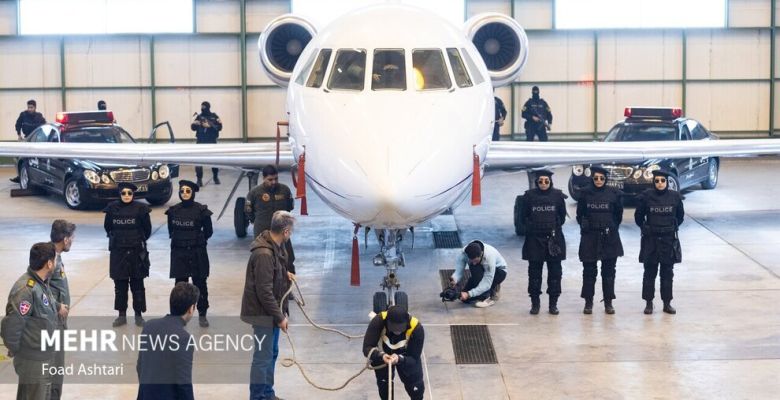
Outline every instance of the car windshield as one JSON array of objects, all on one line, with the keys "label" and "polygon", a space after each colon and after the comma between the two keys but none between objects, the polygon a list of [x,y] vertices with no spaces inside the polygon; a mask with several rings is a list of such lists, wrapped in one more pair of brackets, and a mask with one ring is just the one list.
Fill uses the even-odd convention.
[{"label": "car windshield", "polygon": [[677,131],[674,125],[670,124],[659,125],[643,124],[624,124],[626,125],[617,126],[612,129],[605,139],[606,142],[625,142],[648,141],[671,141],[676,139]]},{"label": "car windshield", "polygon": [[62,134],[62,142],[81,143],[134,143],[134,141],[128,133],[118,126],[106,126],[104,127],[85,127],[67,131]]}]

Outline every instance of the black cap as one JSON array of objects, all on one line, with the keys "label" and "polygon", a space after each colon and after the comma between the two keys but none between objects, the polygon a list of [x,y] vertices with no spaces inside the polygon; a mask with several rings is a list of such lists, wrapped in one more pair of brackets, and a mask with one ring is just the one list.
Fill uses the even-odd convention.
[{"label": "black cap", "polygon": [[543,170],[538,170],[534,171],[535,178],[538,179],[538,178],[543,176],[550,177],[554,174],[553,172],[547,169],[541,169]]},{"label": "black cap", "polygon": [[653,177],[657,177],[659,176],[666,177],[668,178],[670,174],[668,172],[661,170],[653,170],[652,173]]},{"label": "black cap", "polygon": [[387,312],[386,322],[388,330],[392,332],[402,332],[406,330],[409,322],[409,316],[405,308],[398,306],[391,306]]},{"label": "black cap", "polygon": [[199,186],[195,183],[191,181],[187,180],[179,180],[179,185],[181,189],[182,186],[186,186],[191,188],[193,192],[198,192],[199,190]]},{"label": "black cap", "polygon": [[533,86],[532,88],[532,92],[539,92],[539,87],[537,86]]},{"label": "black cap", "polygon": [[129,189],[136,193],[137,189],[137,186],[131,183],[125,182],[120,182],[118,185],[118,189],[120,192],[124,189]]},{"label": "black cap", "polygon": [[477,241],[473,241],[467,245],[464,251],[468,259],[475,259],[481,256],[483,252],[484,248],[481,242]]},{"label": "black cap", "polygon": [[205,106],[206,108],[210,109],[211,106],[209,102],[207,101],[203,101],[201,104],[201,106]]},{"label": "black cap", "polygon": [[604,168],[600,166],[592,166],[590,167],[591,173],[599,173],[607,177],[609,176],[609,171]]}]

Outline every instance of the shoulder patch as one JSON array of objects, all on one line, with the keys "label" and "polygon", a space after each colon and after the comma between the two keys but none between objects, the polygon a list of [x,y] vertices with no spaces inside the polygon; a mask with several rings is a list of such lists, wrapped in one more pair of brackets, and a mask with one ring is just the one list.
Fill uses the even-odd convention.
[{"label": "shoulder patch", "polygon": [[35,286],[36,283],[35,280],[30,278],[30,279],[27,280],[26,286],[31,288]]},{"label": "shoulder patch", "polygon": [[29,301],[25,300],[19,304],[19,314],[23,316],[28,314],[32,307],[31,303]]}]

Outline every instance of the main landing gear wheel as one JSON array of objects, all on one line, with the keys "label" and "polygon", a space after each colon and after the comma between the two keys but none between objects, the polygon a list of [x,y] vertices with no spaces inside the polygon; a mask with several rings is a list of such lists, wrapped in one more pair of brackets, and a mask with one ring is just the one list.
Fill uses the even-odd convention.
[{"label": "main landing gear wheel", "polygon": [[373,309],[374,313],[378,314],[382,312],[387,310],[388,306],[387,298],[387,294],[384,292],[375,292],[373,298]]},{"label": "main landing gear wheel", "polygon": [[240,238],[246,237],[247,233],[247,228],[249,224],[249,221],[244,211],[246,199],[242,197],[238,197],[235,204],[234,211],[234,225],[236,236]]}]

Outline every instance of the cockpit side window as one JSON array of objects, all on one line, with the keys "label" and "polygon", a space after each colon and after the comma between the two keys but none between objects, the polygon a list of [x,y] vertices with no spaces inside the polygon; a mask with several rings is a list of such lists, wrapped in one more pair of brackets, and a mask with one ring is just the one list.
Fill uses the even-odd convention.
[{"label": "cockpit side window", "polygon": [[318,49],[315,49],[310,56],[294,81],[298,84],[303,85],[304,79],[308,76],[313,63],[318,53]]},{"label": "cockpit side window", "polygon": [[467,65],[470,72],[475,85],[478,85],[484,82],[484,78],[481,74],[477,66],[465,48],[461,48],[461,53]]},{"label": "cockpit side window", "polygon": [[412,53],[413,64],[415,80],[415,86],[417,90],[424,90],[447,89],[451,88],[451,81],[440,49],[414,49]]},{"label": "cockpit side window", "polygon": [[458,51],[456,48],[447,48],[447,53],[449,61],[451,65],[455,80],[457,85],[462,88],[474,86],[468,74]]},{"label": "cockpit side window", "polygon": [[364,89],[366,54],[365,49],[341,49],[337,51],[335,62],[332,68],[328,84],[329,89],[351,90],[360,91]]},{"label": "cockpit side window", "polygon": [[406,90],[405,58],[403,49],[378,49],[374,51],[372,79],[372,90]]},{"label": "cockpit side window", "polygon": [[311,72],[306,83],[306,87],[318,88],[322,85],[327,67],[332,53],[332,49],[322,49],[319,54],[317,58],[313,68]]}]

